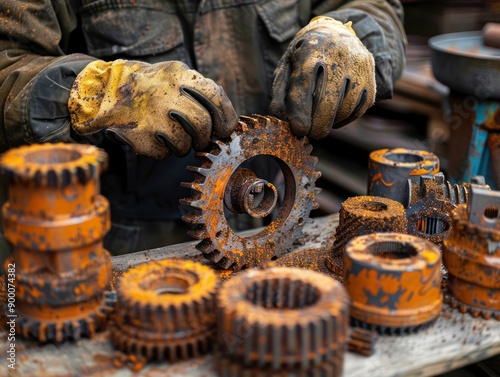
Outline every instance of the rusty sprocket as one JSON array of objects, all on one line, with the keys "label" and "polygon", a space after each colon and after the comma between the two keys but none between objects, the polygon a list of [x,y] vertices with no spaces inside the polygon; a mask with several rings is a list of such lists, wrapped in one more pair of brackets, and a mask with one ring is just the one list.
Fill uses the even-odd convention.
[{"label": "rusty sprocket", "polygon": [[[321,174],[315,171],[317,158],[310,155],[313,147],[303,138],[298,138],[292,134],[287,123],[276,118],[268,116],[255,116],[251,117],[241,117],[236,130],[228,139],[218,140],[210,151],[196,154],[201,162],[201,167],[188,167],[195,175],[194,182],[182,184],[194,192],[191,198],[181,200],[189,209],[183,220],[195,226],[190,235],[202,241],[196,246],[207,258],[222,268],[238,269],[256,266],[284,253],[290,248],[293,242],[302,236],[302,229],[308,220],[310,212],[316,205],[314,199],[319,189],[315,189],[315,182]],[[257,233],[249,236],[243,236],[236,233],[229,224],[224,213],[224,207],[235,209],[255,217],[266,217],[275,204],[277,192],[272,183],[260,179],[240,166],[251,158],[262,155],[271,156],[278,164],[284,176],[285,190],[277,215],[266,227]],[[264,192],[264,197],[260,203],[253,206],[253,194]]]}]

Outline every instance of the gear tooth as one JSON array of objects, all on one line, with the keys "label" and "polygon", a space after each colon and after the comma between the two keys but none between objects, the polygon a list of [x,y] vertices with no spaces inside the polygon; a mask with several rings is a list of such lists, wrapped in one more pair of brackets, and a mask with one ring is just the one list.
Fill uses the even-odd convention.
[{"label": "gear tooth", "polygon": [[[222,257],[219,261],[215,262],[215,258],[213,261],[217,264],[217,266],[223,269],[227,269],[231,267],[233,264],[233,263],[230,259],[226,257],[221,253],[220,254]],[[217,257],[218,259],[219,255],[217,254],[215,254]],[[212,255],[214,255],[213,253]],[[212,258],[211,259],[212,261]]]},{"label": "gear tooth", "polygon": [[195,173],[197,173],[205,177],[207,177],[209,173],[209,170],[202,167],[187,166],[186,169],[186,170],[191,171]]},{"label": "gear tooth", "polygon": [[201,159],[205,159],[211,162],[212,163],[216,161],[217,157],[217,156],[211,153],[207,152],[198,152],[194,155],[198,158]]},{"label": "gear tooth", "polygon": [[319,203],[315,201],[314,203],[313,201],[312,207],[315,211],[316,210],[320,208],[320,204]]},{"label": "gear tooth", "polygon": [[317,195],[320,193],[321,193],[322,189],[318,187],[315,187],[313,191],[314,194]]},{"label": "gear tooth", "polygon": [[188,236],[189,236],[196,239],[201,240],[205,239],[210,237],[210,236],[205,227],[201,227],[201,228],[190,230],[187,232]]},{"label": "gear tooth", "polygon": [[203,185],[195,182],[181,182],[181,187],[187,188],[199,193],[203,192]]},{"label": "gear tooth", "polygon": [[[304,149],[305,153],[310,154],[312,152],[313,148],[312,144],[307,143],[304,145]],[[314,161],[317,162],[317,157],[311,156],[310,157],[316,160]]]},{"label": "gear tooth", "polygon": [[189,213],[182,216],[182,220],[188,223],[193,224],[204,224],[204,220],[201,214],[201,213],[192,211],[194,212],[190,213]]},{"label": "gear tooth", "polygon": [[214,253],[215,249],[215,248],[212,242],[208,239],[204,239],[204,240],[197,244],[196,247],[199,250],[204,254],[210,254]]}]

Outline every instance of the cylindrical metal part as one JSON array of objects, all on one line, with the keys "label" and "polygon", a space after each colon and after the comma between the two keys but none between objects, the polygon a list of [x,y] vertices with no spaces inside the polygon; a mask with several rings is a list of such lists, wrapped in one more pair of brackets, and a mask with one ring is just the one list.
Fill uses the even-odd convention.
[{"label": "cylindrical metal part", "polygon": [[[444,241],[443,256],[443,262],[448,271],[447,287],[448,291],[447,299],[453,307],[457,307],[463,312],[469,312],[474,316],[482,315],[485,319],[493,316],[500,321],[500,228],[496,227],[487,227],[472,223],[468,218],[466,205],[460,205],[452,214],[452,230],[448,238]],[[491,208],[486,207],[484,215],[486,219],[498,224],[499,207],[491,206]]]},{"label": "cylindrical metal part", "polygon": [[140,265],[124,274],[118,282],[116,310],[110,325],[110,338],[115,347],[126,353],[142,355],[148,360],[166,360],[171,362],[203,355],[211,351],[216,322],[216,299],[215,295],[219,280],[211,268],[195,261],[175,259],[166,259]]},{"label": "cylindrical metal part", "polygon": [[413,150],[402,148],[396,148],[394,149],[382,149],[370,153],[369,162],[369,172],[368,195],[383,197],[392,199],[401,203],[406,207],[410,204],[408,201],[408,192],[410,188],[408,184],[408,180],[418,182],[420,175],[437,174],[440,168],[439,158],[431,152],[420,150]]},{"label": "cylindrical metal part", "polygon": [[319,375],[333,377],[341,374],[347,342],[349,299],[342,285],[328,276],[316,272],[295,268],[278,267],[264,270],[253,270],[236,276],[224,283],[218,294],[218,317],[219,368],[221,376],[240,376],[253,375],[254,371],[262,375],[295,375],[300,376]]},{"label": "cylindrical metal part", "polygon": [[109,253],[103,249],[102,241],[110,226],[109,208],[108,201],[99,194],[99,174],[106,164],[108,155],[94,146],[58,143],[26,146],[10,150],[0,157],[0,168],[7,178],[9,195],[9,201],[2,207],[2,222],[6,237],[14,252],[5,265],[14,263],[16,268],[17,292],[16,302],[19,318],[17,325],[21,334],[44,341],[60,342],[68,338],[78,338],[83,335],[92,336],[99,324],[103,324],[109,311],[105,302],[104,291],[111,279],[111,259]]},{"label": "cylindrical metal part", "polygon": [[334,245],[331,254],[327,256],[325,263],[330,270],[341,277],[343,274],[343,255],[346,244],[352,239],[358,236],[375,233],[384,233],[389,232],[406,233],[407,226],[406,213],[402,204],[390,199],[386,198],[371,196],[360,196],[349,198],[342,203],[339,214],[339,223],[336,229]]},{"label": "cylindrical metal part", "polygon": [[353,239],[346,247],[344,257],[344,285],[352,300],[350,315],[354,322],[364,327],[388,334],[398,334],[411,333],[434,322],[442,308],[441,277],[441,255],[439,250],[434,244],[416,237],[403,234],[384,233],[363,236]]}]

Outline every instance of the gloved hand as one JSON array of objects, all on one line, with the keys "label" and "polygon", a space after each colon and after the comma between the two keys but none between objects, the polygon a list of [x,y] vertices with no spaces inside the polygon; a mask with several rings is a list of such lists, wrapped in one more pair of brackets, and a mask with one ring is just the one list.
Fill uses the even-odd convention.
[{"label": "gloved hand", "polygon": [[168,156],[171,152],[178,156],[184,156],[193,148],[198,151],[206,148],[212,136],[219,138],[228,137],[235,128],[238,118],[233,106],[221,87],[211,80],[206,78],[183,63],[175,61],[153,64],[124,60],[117,60],[112,62],[95,61],[87,65],[78,75],[71,90],[68,104],[73,129],[80,135],[88,135],[104,130],[132,147],[136,153],[160,159]]},{"label": "gloved hand", "polygon": [[274,78],[271,108],[271,113],[279,118],[288,120],[294,133],[299,136],[307,136],[317,139],[328,135],[332,127],[338,128],[361,116],[374,103],[376,91],[374,58],[356,36],[349,23],[343,24],[329,17],[317,17],[297,33],[279,62]]}]

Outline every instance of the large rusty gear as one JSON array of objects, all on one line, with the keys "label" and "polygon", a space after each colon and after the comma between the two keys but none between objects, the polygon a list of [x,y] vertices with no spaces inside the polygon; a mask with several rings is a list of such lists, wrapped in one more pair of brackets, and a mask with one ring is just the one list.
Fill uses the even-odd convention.
[{"label": "large rusty gear", "polygon": [[42,342],[50,341],[61,342],[68,339],[77,339],[83,336],[91,336],[98,330],[102,330],[110,310],[105,292],[111,278],[111,257],[102,245],[103,238],[110,228],[109,205],[106,199],[99,194],[99,173],[107,164],[107,154],[94,146],[56,143],[25,146],[10,150],[0,157],[0,168],[7,178],[9,190],[9,201],[2,207],[2,222],[6,237],[14,251],[13,256],[7,260],[5,266],[8,272],[10,263],[15,264],[16,293],[17,329],[23,336],[37,339]]},{"label": "large rusty gear", "polygon": [[339,376],[342,370],[343,358],[347,343],[349,299],[341,284],[329,277],[320,273],[296,268],[278,267],[269,269],[253,270],[240,274],[225,282],[218,294],[218,317],[219,371],[221,376],[244,376],[248,375],[269,376],[287,375],[294,376]]},{"label": "large rusty gear", "polygon": [[119,351],[131,354],[141,354],[149,360],[163,360],[174,361],[202,355],[210,351],[216,324],[216,307],[215,297],[218,281],[215,272],[208,267],[194,261],[175,259],[167,259],[161,261],[149,262],[127,272],[120,278],[117,289],[117,301],[115,313],[109,326],[111,341]]},{"label": "large rusty gear", "polygon": [[[306,138],[298,138],[292,134],[287,123],[273,117],[256,116],[241,118],[236,130],[228,139],[217,141],[209,153],[197,153],[197,157],[201,160],[201,167],[187,167],[195,173],[195,180],[191,183],[184,183],[183,186],[192,189],[194,194],[191,198],[181,200],[181,204],[188,205],[192,210],[182,218],[196,227],[190,233],[192,237],[202,240],[197,246],[205,257],[225,269],[230,267],[237,269],[256,266],[284,253],[302,234],[302,229],[308,220],[310,211],[315,207],[315,194],[320,191],[315,188],[315,182],[321,173],[314,171],[317,158],[310,156],[312,146],[306,143]],[[229,225],[224,213],[225,207],[236,213],[245,213],[255,217],[265,217],[275,208],[277,192],[272,183],[258,178],[248,169],[238,169],[241,164],[254,157],[264,155],[273,157],[283,172],[285,184],[285,193],[278,213],[268,226],[258,233],[246,237],[238,235]],[[253,205],[254,194],[263,192],[263,199],[257,206]]]},{"label": "large rusty gear", "polygon": [[352,300],[350,313],[353,325],[376,331],[383,334],[395,335],[413,333],[433,324],[441,312],[443,301],[441,290],[441,256],[438,247],[428,241],[409,235],[393,233],[376,233],[355,238],[348,243],[345,249],[345,263],[344,284]]}]

